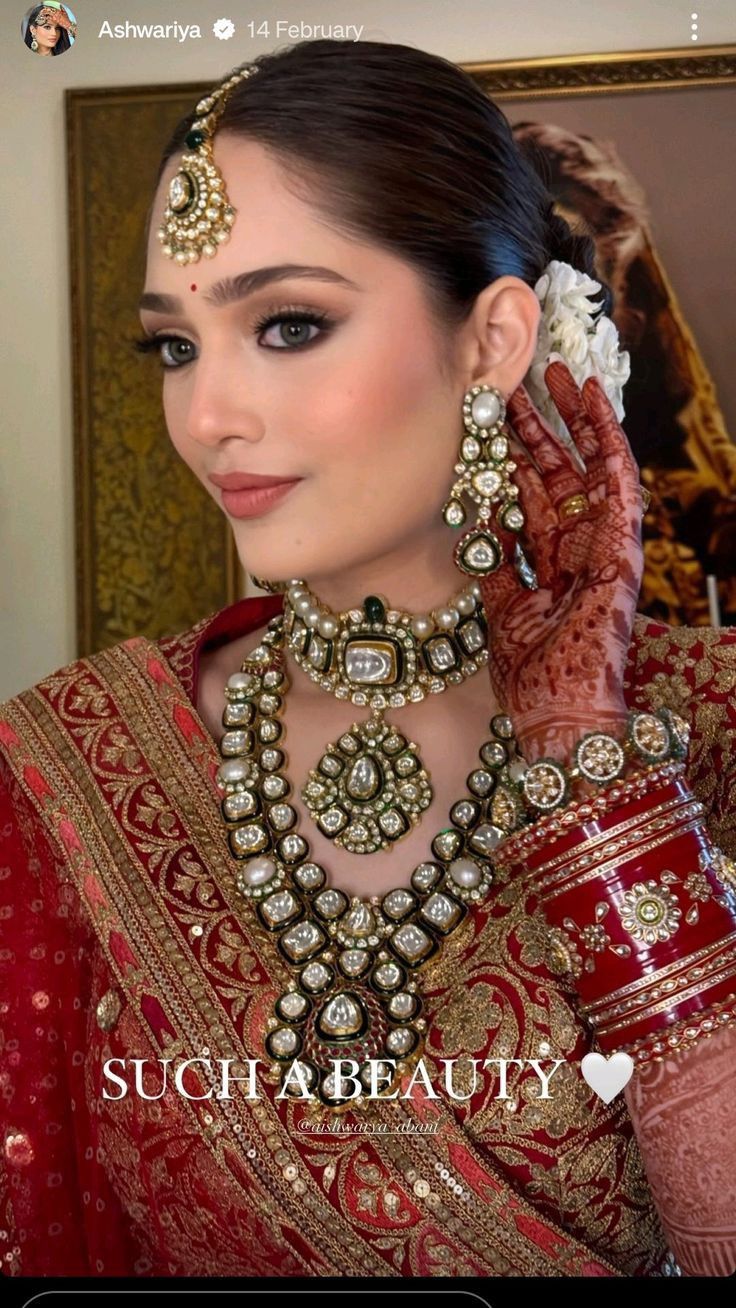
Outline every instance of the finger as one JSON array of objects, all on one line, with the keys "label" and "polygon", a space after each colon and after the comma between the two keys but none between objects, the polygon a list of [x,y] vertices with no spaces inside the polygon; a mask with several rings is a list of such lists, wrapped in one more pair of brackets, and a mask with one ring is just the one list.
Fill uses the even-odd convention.
[{"label": "finger", "polygon": [[[546,479],[542,476],[525,451],[513,440],[511,447],[515,468],[512,476],[520,492],[520,502],[526,522],[524,533],[524,548],[531,558],[540,588],[548,588],[552,583],[552,559],[555,536],[560,527],[559,515],[550,498]],[[501,531],[507,558],[513,558],[516,543],[516,535]]]},{"label": "finger", "polygon": [[584,384],[582,395],[588,413],[595,427],[601,452],[610,475],[610,460],[618,464],[625,479],[627,491],[635,491],[635,498],[641,501],[640,482],[640,472],[629,443],[612,406],[599,381],[595,378],[588,378]]},{"label": "finger", "polygon": [[621,580],[627,582],[635,601],[641,577],[641,535],[643,508],[638,468],[627,440],[614,411],[601,385],[594,379],[589,379],[584,388],[584,398],[599,435],[599,441],[605,458],[606,480],[605,522],[594,543],[594,562],[602,566],[610,565],[611,559],[617,556]]},{"label": "finger", "polygon": [[545,382],[556,407],[587,467],[589,462],[599,457],[599,448],[595,432],[582,395],[568,367],[559,360],[553,360],[545,371]]},{"label": "finger", "polygon": [[477,578],[480,588],[485,610],[489,623],[493,624],[498,620],[504,611],[509,600],[520,594],[522,589],[520,581],[512,564],[507,562],[502,565],[496,572]]},{"label": "finger", "polygon": [[511,422],[514,432],[532,456],[540,471],[547,474],[573,465],[570,454],[551,427],[537,409],[524,386],[520,385],[506,401],[506,413]]},{"label": "finger", "polygon": [[520,500],[527,523],[532,523],[541,529],[558,525],[558,516],[550,498],[547,481],[533,463],[523,447],[513,438],[510,443],[510,448],[514,469],[511,475],[520,492]]},{"label": "finger", "polygon": [[486,614],[490,627],[495,626],[511,600],[519,596],[522,591],[520,580],[512,563],[515,540],[514,534],[503,530],[485,520],[481,525],[485,526],[496,535],[501,546],[504,562],[492,573],[477,577]]},{"label": "finger", "polygon": [[507,413],[511,413],[514,433],[533,459],[539,471],[543,475],[547,493],[553,505],[558,508],[571,497],[585,494],[585,467],[577,464],[572,451],[563,445],[559,438],[536,408],[522,385],[507,402]]}]

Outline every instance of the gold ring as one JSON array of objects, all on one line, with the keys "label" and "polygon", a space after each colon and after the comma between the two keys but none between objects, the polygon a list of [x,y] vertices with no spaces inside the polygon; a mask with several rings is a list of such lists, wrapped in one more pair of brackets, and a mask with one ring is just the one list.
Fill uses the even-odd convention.
[{"label": "gold ring", "polygon": [[588,511],[591,506],[586,494],[578,493],[563,501],[559,509],[559,515],[562,520]]},{"label": "gold ring", "polygon": [[652,499],[652,493],[649,489],[642,485],[640,488],[644,513],[648,512]]}]

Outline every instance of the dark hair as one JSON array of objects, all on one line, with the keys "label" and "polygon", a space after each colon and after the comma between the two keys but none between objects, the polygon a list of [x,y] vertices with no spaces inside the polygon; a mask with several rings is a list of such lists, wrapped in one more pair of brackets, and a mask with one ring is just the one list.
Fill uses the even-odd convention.
[{"label": "dark hair", "polygon": [[[595,247],[590,236],[574,233],[564,218],[553,212],[553,200],[533,158],[518,147],[507,118],[470,75],[448,60],[402,43],[317,39],[261,55],[252,62],[258,70],[231,91],[218,128],[257,142],[269,151],[331,225],[360,240],[372,242],[412,264],[423,275],[433,309],[441,322],[456,326],[466,318],[482,288],[503,275],[514,275],[533,287],[551,259],[563,260],[600,281],[594,267]],[[171,157],[182,151],[194,112],[178,125],[162,157],[158,181]],[[601,300],[605,313],[612,308],[612,292],[604,286]]]},{"label": "dark hair", "polygon": [[[62,54],[71,47],[71,41],[68,30],[60,26],[59,31],[59,37],[52,51],[53,56]],[[25,44],[32,49],[32,35],[30,29],[32,25],[36,25],[38,17],[42,9],[47,6],[43,4],[39,4],[34,9],[29,16],[24,35]]]}]

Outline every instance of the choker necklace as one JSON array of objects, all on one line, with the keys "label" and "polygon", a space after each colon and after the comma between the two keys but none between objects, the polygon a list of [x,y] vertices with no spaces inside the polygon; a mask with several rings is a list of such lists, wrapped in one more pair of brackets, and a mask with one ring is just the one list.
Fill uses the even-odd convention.
[{"label": "choker necklace", "polygon": [[335,1111],[367,1102],[351,1096],[350,1063],[341,1065],[347,1080],[336,1080],[334,1060],[351,1060],[360,1086],[369,1098],[390,1092],[421,1055],[424,1033],[418,974],[467,915],[470,906],[485,899],[493,882],[490,856],[501,840],[521,823],[524,814],[517,784],[526,766],[517,751],[510,720],[500,714],[491,720],[492,738],[481,746],[478,766],[467,776],[468,795],[451,806],[450,824],[431,841],[431,858],[413,869],[410,888],[398,888],[363,901],[329,885],[326,870],[310,858],[309,843],[298,831],[298,814],[287,799],[292,790],[285,772],[283,709],[288,686],[284,614],[271,619],[260,643],[228,679],[220,751],[224,759],[217,773],[230,851],[239,864],[235,879],[237,890],[254,908],[260,923],[272,936],[294,979],[276,1001],[264,1047],[285,1094],[314,1099]]},{"label": "choker necklace", "polygon": [[352,853],[369,854],[396,843],[415,826],[434,798],[430,780],[414,742],[408,740],[384,718],[387,711],[461,683],[488,663],[487,628],[478,582],[467,584],[445,605],[427,615],[387,609],[382,596],[367,595],[362,607],[335,614],[326,609],[302,581],[291,581],[286,591],[283,616],[285,641],[296,663],[312,680],[337,697],[370,709],[370,718],[352,724],[336,741],[328,744],[301,791],[301,797],[322,834]]}]

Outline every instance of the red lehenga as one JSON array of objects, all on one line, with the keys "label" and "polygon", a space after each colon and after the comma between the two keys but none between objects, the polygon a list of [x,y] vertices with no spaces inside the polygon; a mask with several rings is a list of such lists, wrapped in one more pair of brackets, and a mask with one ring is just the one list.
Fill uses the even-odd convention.
[{"label": "red lehenga", "polygon": [[[180,636],[154,642],[139,637],[65,667],[0,707],[0,1016],[3,1155],[0,1159],[0,1263],[8,1276],[200,1276],[665,1275],[673,1268],[622,1095],[606,1108],[587,1088],[576,1064],[589,1045],[568,993],[542,965],[539,931],[513,886],[503,887],[450,938],[425,983],[427,1030],[425,1061],[465,1057],[535,1058],[543,1041],[560,1066],[548,1101],[535,1096],[537,1077],[510,1065],[507,1101],[486,1078],[471,1099],[371,1101],[370,1115],[391,1129],[384,1134],[314,1135],[300,1129],[309,1107],[275,1095],[275,1085],[262,1077],[256,1099],[187,1098],[171,1088],[163,1099],[102,1097],[106,1059],[264,1058],[262,1038],[273,1001],[288,979],[272,940],[236,893],[215,781],[220,754],[193,706],[200,650],[263,625],[282,605],[278,596],[234,604]],[[735,846],[736,633],[667,628],[637,619],[626,690],[632,706],[669,704],[692,721],[691,783],[708,810],[713,838],[729,853]],[[190,1096],[207,1093],[194,1065],[184,1083]],[[154,1060],[147,1094],[161,1088]]]}]

